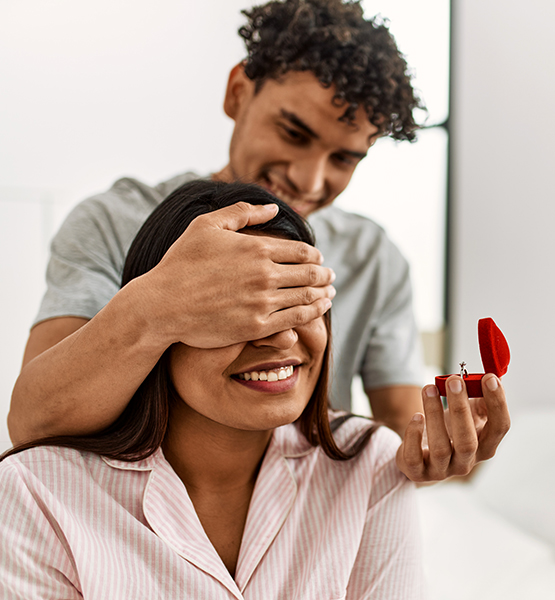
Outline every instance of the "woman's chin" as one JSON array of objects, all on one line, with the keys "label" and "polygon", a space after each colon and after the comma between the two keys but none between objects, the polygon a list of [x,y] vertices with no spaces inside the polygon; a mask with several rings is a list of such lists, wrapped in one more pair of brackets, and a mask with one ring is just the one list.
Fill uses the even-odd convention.
[{"label": "woman's chin", "polygon": [[305,407],[279,407],[279,410],[275,407],[270,410],[262,411],[257,414],[251,414],[248,422],[243,421],[235,426],[240,429],[250,431],[266,431],[275,429],[279,427],[293,423],[300,417]]}]

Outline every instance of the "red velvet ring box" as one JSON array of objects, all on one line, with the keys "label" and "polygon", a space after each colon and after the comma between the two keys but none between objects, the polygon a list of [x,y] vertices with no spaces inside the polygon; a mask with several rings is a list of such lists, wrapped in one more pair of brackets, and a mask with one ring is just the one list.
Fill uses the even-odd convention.
[{"label": "red velvet ring box", "polygon": [[[499,377],[503,376],[507,371],[510,360],[510,352],[508,344],[503,334],[492,319],[488,317],[478,320],[478,335],[481,359],[486,373],[476,373],[468,374],[466,372],[462,375],[466,386],[467,392],[469,397],[474,398],[482,397],[481,381],[484,375],[487,373],[493,373]],[[446,381],[449,375],[435,377],[435,383],[441,396],[446,396]]]}]

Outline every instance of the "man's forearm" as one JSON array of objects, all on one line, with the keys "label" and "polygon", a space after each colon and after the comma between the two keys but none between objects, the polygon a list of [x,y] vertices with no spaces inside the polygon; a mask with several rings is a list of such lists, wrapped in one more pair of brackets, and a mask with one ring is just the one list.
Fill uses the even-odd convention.
[{"label": "man's forearm", "polygon": [[372,413],[375,419],[380,421],[395,431],[402,437],[414,413],[423,411],[420,388],[416,386],[406,385],[397,385],[366,391],[368,397],[371,405]]},{"label": "man's forearm", "polygon": [[240,203],[197,218],[154,268],[130,282],[90,321],[84,325],[76,318],[78,330],[73,332],[55,319],[37,325],[31,333],[27,349],[33,349],[33,358],[24,367],[14,389],[8,422],[12,441],[17,442],[49,435],[90,433],[109,425],[119,416],[132,396],[166,349],[174,343],[181,342],[196,348],[216,348],[266,337],[280,331],[309,322],[328,310],[335,292],[331,284],[335,275],[330,269],[320,266],[322,257],[318,250],[304,243],[270,237],[243,235],[234,231],[267,220],[276,214],[277,206],[255,206]]},{"label": "man's forearm", "polygon": [[[13,390],[8,425],[12,442],[17,443],[44,436],[64,434],[84,434],[99,430],[111,423],[119,416],[135,392],[167,347],[168,342],[153,335],[140,305],[134,299],[133,286],[128,286],[120,291],[105,308],[86,324],[34,358],[24,366]],[[30,342],[42,335],[40,328],[47,325],[55,331],[56,325],[53,320],[36,327],[31,333]],[[60,332],[64,326],[60,322]]]}]

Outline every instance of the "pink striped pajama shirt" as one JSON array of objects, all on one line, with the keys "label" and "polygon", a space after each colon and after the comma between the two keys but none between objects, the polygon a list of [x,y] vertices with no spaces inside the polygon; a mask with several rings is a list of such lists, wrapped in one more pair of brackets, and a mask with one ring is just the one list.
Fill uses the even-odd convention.
[{"label": "pink striped pajama shirt", "polygon": [[[261,600],[419,599],[424,597],[418,520],[413,487],[396,468],[394,458],[399,439],[384,427],[378,429],[360,456],[348,462],[335,462],[308,444],[293,424],[275,430],[264,458],[253,493],[240,550],[235,578],[231,577],[205,533],[184,486],[160,451],[143,461],[128,463],[68,449],[43,447],[23,452],[0,462],[0,598],[4,600],[71,600],[240,599]],[[339,442],[368,426],[368,421],[352,417],[335,434]]]}]

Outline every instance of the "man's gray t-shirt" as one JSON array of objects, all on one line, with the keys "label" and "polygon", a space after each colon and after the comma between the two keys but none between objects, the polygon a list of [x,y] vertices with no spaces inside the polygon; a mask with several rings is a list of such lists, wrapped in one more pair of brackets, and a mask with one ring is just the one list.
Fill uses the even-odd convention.
[{"label": "man's gray t-shirt", "polygon": [[[332,386],[332,404],[337,408],[350,409],[352,376],[357,373],[361,374],[365,390],[394,385],[420,385],[422,373],[419,342],[412,309],[412,298],[408,264],[381,227],[367,218],[330,206],[314,213],[309,219],[326,266],[333,268],[337,276],[334,285],[337,291],[332,310],[334,376]],[[152,187],[130,178],[119,179],[107,192],[88,198],[73,209],[52,241],[50,259],[47,271],[47,290],[34,323],[61,316],[76,316],[90,319],[106,305],[119,289],[126,253],[137,232],[154,208],[179,185],[199,177],[193,173],[186,173]]]}]

